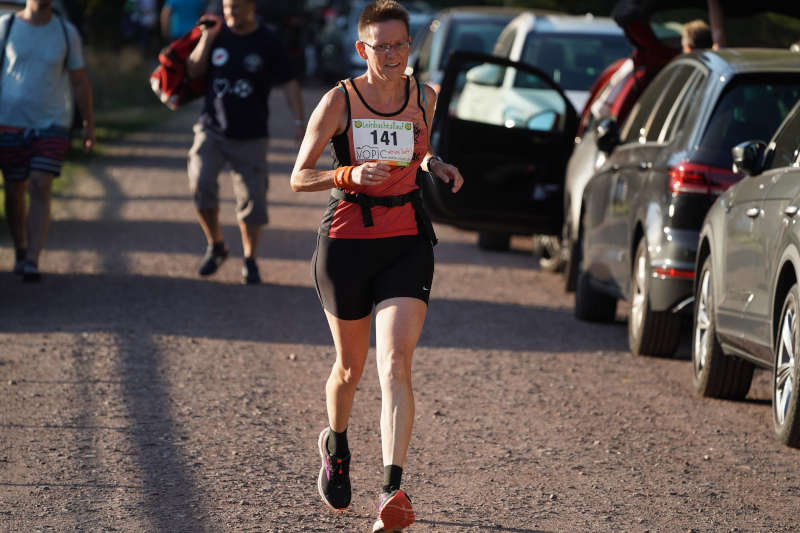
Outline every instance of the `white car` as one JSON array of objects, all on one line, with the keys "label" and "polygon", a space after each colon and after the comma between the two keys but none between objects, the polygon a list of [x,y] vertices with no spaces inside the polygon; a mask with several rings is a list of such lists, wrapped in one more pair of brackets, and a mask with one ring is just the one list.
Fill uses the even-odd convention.
[{"label": "white car", "polygon": [[[493,55],[531,65],[542,71],[563,89],[575,109],[581,110],[588,98],[591,85],[603,69],[616,60],[630,54],[631,47],[620,27],[610,18],[527,11],[512,19],[500,34],[494,47]],[[532,77],[514,69],[499,69],[494,66],[480,66],[467,75],[467,85],[458,103],[465,116],[489,118],[495,123],[513,127],[526,126],[531,119],[549,111],[546,116],[563,113],[563,109],[551,109],[549,100],[541,100],[541,94],[553,94],[536,86]],[[548,126],[547,119],[539,119],[542,126]]]}]

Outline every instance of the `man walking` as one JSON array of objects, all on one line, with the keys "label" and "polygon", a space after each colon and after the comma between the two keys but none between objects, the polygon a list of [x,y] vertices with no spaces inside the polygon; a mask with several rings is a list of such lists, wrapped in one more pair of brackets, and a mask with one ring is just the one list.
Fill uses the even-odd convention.
[{"label": "man walking", "polygon": [[219,174],[227,162],[231,166],[236,198],[236,210],[243,248],[242,282],[257,285],[261,280],[256,261],[258,240],[261,228],[268,222],[266,196],[267,189],[268,101],[271,88],[277,84],[283,87],[290,108],[296,118],[294,126],[296,138],[303,138],[304,116],[299,85],[296,81],[284,47],[271,30],[259,23],[256,17],[256,0],[223,0],[224,23],[217,17],[206,15],[206,19],[213,21],[213,25],[205,27],[201,39],[187,62],[187,73],[193,78],[205,75],[209,82],[202,115],[194,128],[195,138],[188,157],[188,174],[201,226],[209,244],[198,273],[202,276],[214,274],[228,255],[219,222]]},{"label": "man walking", "polygon": [[[68,149],[68,133],[73,120],[73,100],[77,104],[83,123],[83,148],[88,152],[94,145],[94,126],[92,93],[85,67],[80,36],[74,26],[52,10],[52,0],[27,0],[23,11],[0,17],[0,153],[0,168],[4,181],[6,214],[16,253],[15,273],[22,276],[23,281],[40,281],[39,259],[49,226],[52,182],[59,174]],[[25,189],[30,192],[30,209],[26,214]]]}]

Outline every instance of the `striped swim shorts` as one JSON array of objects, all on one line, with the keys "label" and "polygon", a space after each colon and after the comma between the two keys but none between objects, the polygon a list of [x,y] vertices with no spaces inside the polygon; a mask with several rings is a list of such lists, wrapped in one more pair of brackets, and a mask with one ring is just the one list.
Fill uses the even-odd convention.
[{"label": "striped swim shorts", "polygon": [[12,181],[24,180],[28,178],[30,171],[35,170],[46,172],[58,176],[66,156],[69,143],[69,133],[66,128],[55,126],[44,129],[29,129],[0,125],[0,169],[5,180]]}]

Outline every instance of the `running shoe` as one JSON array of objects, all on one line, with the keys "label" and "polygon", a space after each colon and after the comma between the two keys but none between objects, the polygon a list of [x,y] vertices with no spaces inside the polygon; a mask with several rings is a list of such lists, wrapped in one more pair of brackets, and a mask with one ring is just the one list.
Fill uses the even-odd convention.
[{"label": "running shoe", "polygon": [[41,275],[38,269],[37,263],[31,260],[27,259],[23,262],[22,282],[39,282],[41,279]]},{"label": "running shoe", "polygon": [[330,428],[326,427],[320,434],[318,441],[318,446],[322,462],[318,480],[318,489],[321,496],[326,505],[335,510],[345,510],[351,503],[351,486],[349,474],[350,453],[344,458],[338,458],[328,453],[327,444]]},{"label": "running shoe", "polygon": [[244,263],[242,269],[242,283],[247,284],[257,284],[261,283],[261,279],[258,267],[255,258],[245,258]]},{"label": "running shoe", "polygon": [[415,517],[411,502],[406,493],[401,490],[396,490],[390,493],[383,492],[379,497],[378,506],[378,518],[373,527],[373,533],[393,533],[400,532],[415,522]]},{"label": "running shoe", "polygon": [[204,256],[198,273],[202,276],[208,276],[214,274],[225,260],[228,256],[228,250],[223,246],[225,245],[219,246],[209,245]]}]

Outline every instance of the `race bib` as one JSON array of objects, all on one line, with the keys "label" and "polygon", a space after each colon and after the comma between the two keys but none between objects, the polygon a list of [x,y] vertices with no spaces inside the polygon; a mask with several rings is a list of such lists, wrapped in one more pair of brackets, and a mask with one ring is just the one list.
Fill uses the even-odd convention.
[{"label": "race bib", "polygon": [[355,157],[358,162],[377,161],[396,166],[408,166],[412,161],[414,150],[414,129],[413,122],[409,121],[371,119],[356,119],[352,120],[353,139],[355,151]]}]

